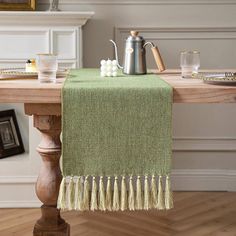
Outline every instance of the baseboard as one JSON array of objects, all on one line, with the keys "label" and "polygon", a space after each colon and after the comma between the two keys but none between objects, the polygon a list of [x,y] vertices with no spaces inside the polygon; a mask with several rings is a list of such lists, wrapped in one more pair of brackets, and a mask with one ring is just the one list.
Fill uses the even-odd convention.
[{"label": "baseboard", "polygon": [[[236,170],[212,170],[204,169],[200,170],[181,169],[177,170],[173,170],[172,172],[173,190],[178,191],[232,191],[232,192],[236,191]],[[35,195],[34,191],[36,179],[36,176],[1,176],[0,179],[0,208],[24,208],[39,207],[41,204]]]},{"label": "baseboard", "polygon": [[196,169],[190,170],[178,169],[180,170],[173,170],[172,172],[173,190],[180,191],[226,191],[235,192],[236,190],[236,170],[211,170],[207,169],[197,170]]},{"label": "baseboard", "polygon": [[0,208],[39,208],[42,204],[39,200],[33,201],[20,201],[17,200],[13,201],[0,201]]}]

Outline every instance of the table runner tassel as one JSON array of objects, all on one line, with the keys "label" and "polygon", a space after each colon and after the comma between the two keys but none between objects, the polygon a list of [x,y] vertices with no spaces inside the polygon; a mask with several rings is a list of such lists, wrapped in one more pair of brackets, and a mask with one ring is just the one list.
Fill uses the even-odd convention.
[{"label": "table runner tassel", "polygon": [[155,175],[152,176],[151,185],[151,196],[152,206],[153,208],[157,208],[158,204],[157,192],[156,181]]},{"label": "table runner tassel", "polygon": [[63,177],[62,181],[61,181],[59,193],[57,204],[57,208],[63,210],[67,209],[66,208],[66,179]]},{"label": "table runner tassel", "polygon": [[145,176],[144,187],[144,210],[149,210],[150,208],[150,196],[149,185],[148,176]]},{"label": "table runner tassel", "polygon": [[75,206],[75,197],[74,199],[75,195],[75,186],[74,184],[73,177],[70,177],[70,179],[68,187],[68,210],[73,210]]},{"label": "table runner tassel", "polygon": [[135,201],[133,184],[133,180],[132,176],[130,176],[129,185],[129,195],[128,200],[129,206],[129,210],[135,210]]},{"label": "table runner tassel", "polygon": [[128,204],[127,199],[127,192],[126,181],[125,176],[122,177],[121,186],[121,211],[123,211],[127,210],[127,202]]},{"label": "table runner tassel", "polygon": [[136,187],[136,204],[135,209],[138,210],[142,210],[143,208],[143,199],[142,188],[141,183],[140,176],[137,176]]},{"label": "table runner tassel", "polygon": [[78,177],[75,184],[75,210],[83,211],[81,210],[83,210],[82,205],[82,188],[81,177]]},{"label": "table runner tassel", "polygon": [[106,208],[108,211],[112,211],[112,199],[111,184],[111,177],[108,177],[107,181],[106,196]]},{"label": "table runner tassel", "polygon": [[93,179],[91,196],[91,205],[90,210],[93,211],[98,209],[97,193],[97,188],[96,177],[91,178]]},{"label": "table runner tassel", "polygon": [[88,176],[86,176],[85,179],[84,184],[83,199],[83,210],[89,210],[89,201],[90,203],[89,192],[90,188],[89,185]]},{"label": "table runner tassel", "polygon": [[120,208],[119,200],[119,196],[118,181],[118,177],[116,176],[114,181],[114,185],[113,200],[113,208],[112,206],[113,211],[118,211]]},{"label": "table runner tassel", "polygon": [[105,199],[105,192],[104,187],[103,176],[100,177],[99,186],[99,210],[104,211],[106,210]]},{"label": "table runner tassel", "polygon": [[172,209],[173,207],[173,195],[171,189],[170,178],[168,175],[166,178],[165,196],[165,208],[168,209]]},{"label": "table runner tassel", "polygon": [[158,200],[157,209],[161,210],[165,209],[165,205],[164,196],[162,184],[162,176],[159,176],[158,187]]}]

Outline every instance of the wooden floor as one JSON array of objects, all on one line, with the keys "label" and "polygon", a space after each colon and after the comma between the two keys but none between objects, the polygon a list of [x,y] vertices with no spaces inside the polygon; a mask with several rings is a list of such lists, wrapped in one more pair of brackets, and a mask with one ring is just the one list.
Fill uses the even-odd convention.
[{"label": "wooden floor", "polygon": [[[217,193],[207,192],[179,192],[175,194],[175,208],[169,212],[145,211],[135,212],[101,213],[100,212],[90,213],[63,212],[63,216],[71,226],[71,236],[236,236],[236,193],[225,193],[221,192]],[[0,236],[31,236],[34,223],[40,217],[39,209],[0,209]]]}]

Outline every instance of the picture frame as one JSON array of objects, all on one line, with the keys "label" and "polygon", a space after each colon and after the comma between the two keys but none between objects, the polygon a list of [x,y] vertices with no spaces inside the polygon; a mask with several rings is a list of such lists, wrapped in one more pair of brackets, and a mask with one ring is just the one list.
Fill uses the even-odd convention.
[{"label": "picture frame", "polygon": [[13,11],[18,11],[16,10],[23,11],[31,11],[35,10],[36,6],[36,0],[0,0],[0,12],[1,10],[8,11],[6,10]]},{"label": "picture frame", "polygon": [[16,117],[15,111],[13,109],[11,110],[0,111],[0,159],[19,154],[24,153],[24,147],[21,136],[19,128]]}]

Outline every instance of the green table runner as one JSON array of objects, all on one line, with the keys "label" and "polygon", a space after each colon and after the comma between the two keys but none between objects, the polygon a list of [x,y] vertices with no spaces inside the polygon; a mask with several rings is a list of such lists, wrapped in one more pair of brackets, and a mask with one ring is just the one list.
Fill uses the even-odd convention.
[{"label": "green table runner", "polygon": [[125,76],[101,78],[98,69],[82,69],[80,70],[72,70],[64,84],[62,92],[62,119],[63,123],[62,138],[62,170],[63,174],[58,201],[58,208],[64,209],[87,210],[134,210],[155,208],[160,209],[169,209],[173,207],[173,203],[169,176],[171,168],[172,144],[172,88],[164,81],[152,74],[140,76]]}]

